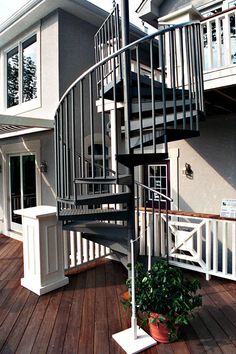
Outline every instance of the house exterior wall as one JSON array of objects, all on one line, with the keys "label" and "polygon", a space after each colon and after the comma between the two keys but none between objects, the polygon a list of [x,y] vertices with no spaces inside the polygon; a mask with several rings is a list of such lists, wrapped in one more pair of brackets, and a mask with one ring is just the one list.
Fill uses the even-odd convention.
[{"label": "house exterior wall", "polygon": [[[220,214],[221,201],[225,198],[236,199],[236,169],[235,165],[236,147],[236,139],[235,139],[236,125],[235,114],[228,115],[208,116],[200,125],[200,137],[169,143],[169,149],[178,148],[179,150],[178,167],[177,171],[171,171],[171,185],[176,184],[176,180],[179,190],[179,210]],[[186,163],[190,164],[193,171],[193,179],[189,178],[183,175],[182,171]]]},{"label": "house exterior wall", "polygon": [[91,67],[95,63],[94,48],[94,36],[98,29],[98,28],[81,19],[63,11],[59,11],[59,70],[60,74],[59,81],[59,92],[61,97],[69,86],[87,69]]},{"label": "house exterior wall", "polygon": [[197,7],[205,5],[209,3],[209,0],[175,0],[177,1],[170,0],[166,0],[160,5],[159,12],[159,16],[161,17],[175,11],[180,9],[181,8],[186,6],[191,5],[195,6],[197,9]]}]

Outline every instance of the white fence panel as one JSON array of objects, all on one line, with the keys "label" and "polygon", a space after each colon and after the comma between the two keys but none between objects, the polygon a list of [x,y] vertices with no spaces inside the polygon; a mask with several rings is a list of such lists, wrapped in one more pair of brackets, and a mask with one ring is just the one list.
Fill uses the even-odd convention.
[{"label": "white fence panel", "polygon": [[108,248],[83,238],[80,232],[70,231],[63,231],[64,249],[64,269],[67,270],[75,268],[99,258],[111,254],[111,250]]},{"label": "white fence panel", "polygon": [[[142,255],[167,256],[167,236],[168,238],[169,259],[171,264],[184,268],[205,273],[208,280],[212,274],[224,278],[236,280],[236,221],[232,220],[218,219],[189,216],[177,213],[168,215],[168,233],[167,230],[166,214],[161,214],[161,220],[158,220],[159,215],[155,214],[153,223],[152,222],[151,211],[148,217],[145,230],[144,212],[141,216],[140,229],[140,251]],[[154,234],[152,231],[153,225],[154,225]],[[148,241],[148,236],[151,241]]]}]

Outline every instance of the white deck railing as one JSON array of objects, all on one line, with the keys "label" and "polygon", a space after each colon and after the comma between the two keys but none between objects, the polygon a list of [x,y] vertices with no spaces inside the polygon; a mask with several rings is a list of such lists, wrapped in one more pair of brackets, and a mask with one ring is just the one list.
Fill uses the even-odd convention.
[{"label": "white deck railing", "polygon": [[111,253],[110,249],[97,243],[88,240],[82,237],[80,232],[70,231],[63,231],[64,255],[64,269],[67,270],[75,268],[81,266],[81,265],[95,260],[96,259],[109,255]]},{"label": "white deck railing", "polygon": [[[142,255],[162,256],[166,256],[168,247],[169,259],[171,264],[184,268],[205,273],[208,280],[211,275],[218,276],[224,278],[236,280],[236,221],[213,218],[189,216],[175,213],[168,216],[168,234],[166,228],[166,216],[163,214],[154,214],[154,221],[151,212],[147,214],[146,231],[144,224],[145,213],[143,212],[141,216],[141,230],[140,251]],[[155,232],[152,233],[153,227]]]},{"label": "white deck railing", "polygon": [[201,22],[202,24],[203,42],[204,70],[206,71],[223,67],[227,67],[231,65],[236,64],[236,26],[235,28],[236,20],[236,8],[234,8],[210,17]]}]

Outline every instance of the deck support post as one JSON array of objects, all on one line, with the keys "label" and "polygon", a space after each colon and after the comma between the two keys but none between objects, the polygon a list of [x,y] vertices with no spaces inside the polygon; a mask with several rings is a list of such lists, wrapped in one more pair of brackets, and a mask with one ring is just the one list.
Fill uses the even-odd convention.
[{"label": "deck support post", "polygon": [[63,244],[62,233],[62,224],[57,220],[56,213],[56,208],[51,206],[37,206],[37,207],[15,210],[14,213],[22,216],[23,238],[24,271],[24,278],[21,279],[21,285],[27,288],[38,295],[42,295],[65,285],[70,281],[68,279],[64,274]]}]

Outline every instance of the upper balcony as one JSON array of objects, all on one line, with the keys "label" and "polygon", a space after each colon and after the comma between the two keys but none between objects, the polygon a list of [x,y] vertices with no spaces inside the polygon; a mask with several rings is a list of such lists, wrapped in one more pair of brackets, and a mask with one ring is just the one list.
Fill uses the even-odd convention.
[{"label": "upper balcony", "polygon": [[236,26],[235,28],[236,20],[236,7],[224,11],[216,14],[201,21],[202,25],[203,46],[204,80],[204,86],[205,90],[229,86],[236,84]]}]

